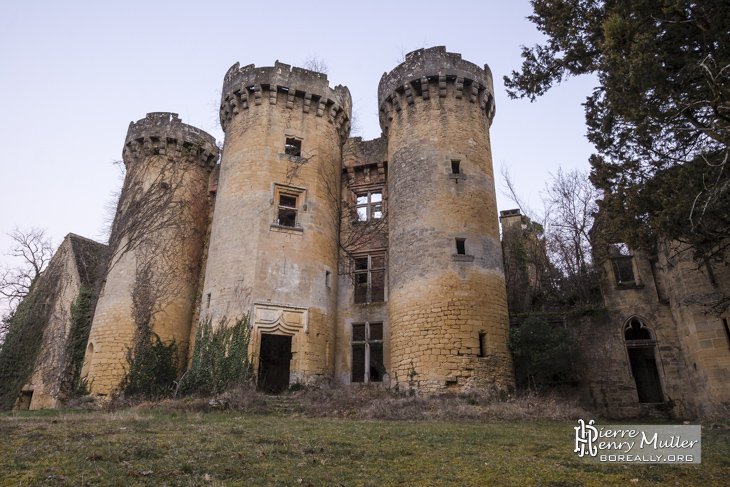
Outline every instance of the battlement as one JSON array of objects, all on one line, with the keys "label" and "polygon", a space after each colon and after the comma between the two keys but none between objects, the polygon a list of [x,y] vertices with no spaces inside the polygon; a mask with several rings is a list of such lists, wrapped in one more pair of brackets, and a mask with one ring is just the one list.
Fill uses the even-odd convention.
[{"label": "battlement", "polygon": [[319,117],[327,116],[330,122],[336,125],[345,138],[349,132],[352,106],[352,99],[347,87],[339,85],[332,89],[325,74],[296,67],[276,61],[273,67],[256,67],[252,64],[241,67],[236,63],[229,69],[224,78],[220,114],[221,124],[224,130],[232,117],[245,111],[252,105],[261,105],[266,99],[270,105],[276,105],[280,97],[287,108],[292,110],[296,107],[306,113],[312,113]]},{"label": "battlement", "polygon": [[135,122],[130,122],[124,146],[123,157],[126,166],[130,161],[157,154],[187,160],[203,166],[214,167],[218,159],[219,151],[214,137],[195,127],[182,123],[177,113],[161,112],[153,112],[147,114],[145,118]]},{"label": "battlement", "polygon": [[418,100],[427,100],[433,98],[445,98],[450,92],[458,99],[466,100],[479,106],[484,112],[490,125],[495,112],[493,80],[491,71],[486,63],[483,69],[470,62],[463,60],[460,54],[447,52],[443,45],[431,48],[416,50],[407,54],[405,61],[390,72],[382,75],[378,89],[378,104],[380,108],[380,123],[385,135],[395,114],[401,111],[404,105],[412,105]]}]

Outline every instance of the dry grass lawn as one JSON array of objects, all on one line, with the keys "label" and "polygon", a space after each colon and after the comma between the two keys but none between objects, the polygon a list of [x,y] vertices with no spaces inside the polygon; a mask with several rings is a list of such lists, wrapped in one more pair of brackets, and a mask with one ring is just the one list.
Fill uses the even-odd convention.
[{"label": "dry grass lawn", "polygon": [[8,413],[0,417],[0,485],[149,486],[224,486],[247,485],[335,486],[541,485],[552,486],[630,485],[695,486],[729,485],[730,481],[730,429],[727,422],[707,423],[703,428],[701,465],[600,465],[579,460],[573,452],[573,428],[576,423],[571,420],[488,419],[436,419],[392,421],[342,418],[311,418],[301,414],[177,411],[171,408],[137,407],[111,412],[87,411],[50,411],[31,413]]}]

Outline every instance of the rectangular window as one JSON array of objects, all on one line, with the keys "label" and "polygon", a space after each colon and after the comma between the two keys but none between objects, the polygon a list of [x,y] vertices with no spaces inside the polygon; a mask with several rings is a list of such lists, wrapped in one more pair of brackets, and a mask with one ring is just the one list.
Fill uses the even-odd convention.
[{"label": "rectangular window", "polygon": [[381,382],[385,371],[383,356],[383,323],[369,323],[352,324],[352,366],[351,370],[352,378],[352,382],[362,383],[373,382]]},{"label": "rectangular window", "polygon": [[285,149],[285,154],[293,156],[301,157],[301,149],[302,141],[294,138],[286,138]]},{"label": "rectangular window", "polygon": [[452,170],[452,174],[460,174],[460,161],[456,160],[452,160],[451,163]]},{"label": "rectangular window", "polygon": [[382,190],[367,192],[357,194],[356,199],[356,204],[357,220],[365,222],[379,220],[383,218],[383,205]]},{"label": "rectangular window", "polygon": [[628,247],[625,243],[618,243],[609,245],[609,256],[612,262],[612,266],[616,283],[616,285],[632,286],[636,284],[633,266],[633,258]]},{"label": "rectangular window", "polygon": [[466,255],[465,246],[465,240],[467,239],[461,238],[456,238],[456,250],[458,255]]},{"label": "rectangular window", "polygon": [[363,256],[358,256],[354,258],[355,269],[354,270],[355,286],[354,303],[361,304],[385,301],[385,254],[371,254]]},{"label": "rectangular window", "polygon": [[274,190],[273,201],[275,209],[275,213],[273,216],[273,226],[292,228],[301,230],[301,217],[300,212],[306,209],[305,199],[306,189],[297,187],[274,184]]},{"label": "rectangular window", "polygon": [[280,193],[279,196],[278,209],[277,224],[283,226],[292,227],[296,227],[297,219],[297,196],[292,194]]},{"label": "rectangular window", "polygon": [[486,357],[486,333],[479,333],[479,357]]}]

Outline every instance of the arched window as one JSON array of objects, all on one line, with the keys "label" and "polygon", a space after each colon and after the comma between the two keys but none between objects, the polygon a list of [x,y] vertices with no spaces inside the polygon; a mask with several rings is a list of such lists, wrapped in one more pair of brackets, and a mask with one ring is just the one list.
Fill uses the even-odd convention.
[{"label": "arched window", "polygon": [[650,328],[639,317],[631,317],[624,326],[624,336],[632,374],[634,378],[640,403],[659,403],[664,401],[664,396],[662,390],[656,359],[656,342]]}]

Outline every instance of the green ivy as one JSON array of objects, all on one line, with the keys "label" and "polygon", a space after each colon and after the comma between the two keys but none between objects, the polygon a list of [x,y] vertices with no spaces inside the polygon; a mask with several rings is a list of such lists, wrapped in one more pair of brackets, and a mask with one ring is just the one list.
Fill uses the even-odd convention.
[{"label": "green ivy", "polygon": [[52,315],[54,300],[60,290],[61,281],[60,276],[62,267],[50,265],[44,272],[42,277],[37,278],[31,285],[29,294],[21,301],[12,315],[4,318],[8,331],[0,351],[0,411],[9,410],[13,408],[23,386],[31,379],[41,348],[43,336]]},{"label": "green ivy", "polygon": [[71,397],[77,397],[90,394],[90,385],[86,379],[81,377],[81,373],[84,361],[86,348],[90,332],[93,310],[93,303],[94,293],[87,287],[82,285],[79,294],[70,309],[70,320],[71,324],[69,342],[68,342],[71,361],[71,369],[72,373],[71,382]]},{"label": "green ivy", "polygon": [[180,382],[180,389],[183,394],[192,394],[204,396],[222,392],[231,387],[249,380],[252,376],[252,369],[248,353],[251,334],[248,319],[245,317],[237,320],[233,326],[227,327],[227,319],[222,319],[214,329],[210,318],[201,322],[196,334],[196,339],[190,368]]}]

